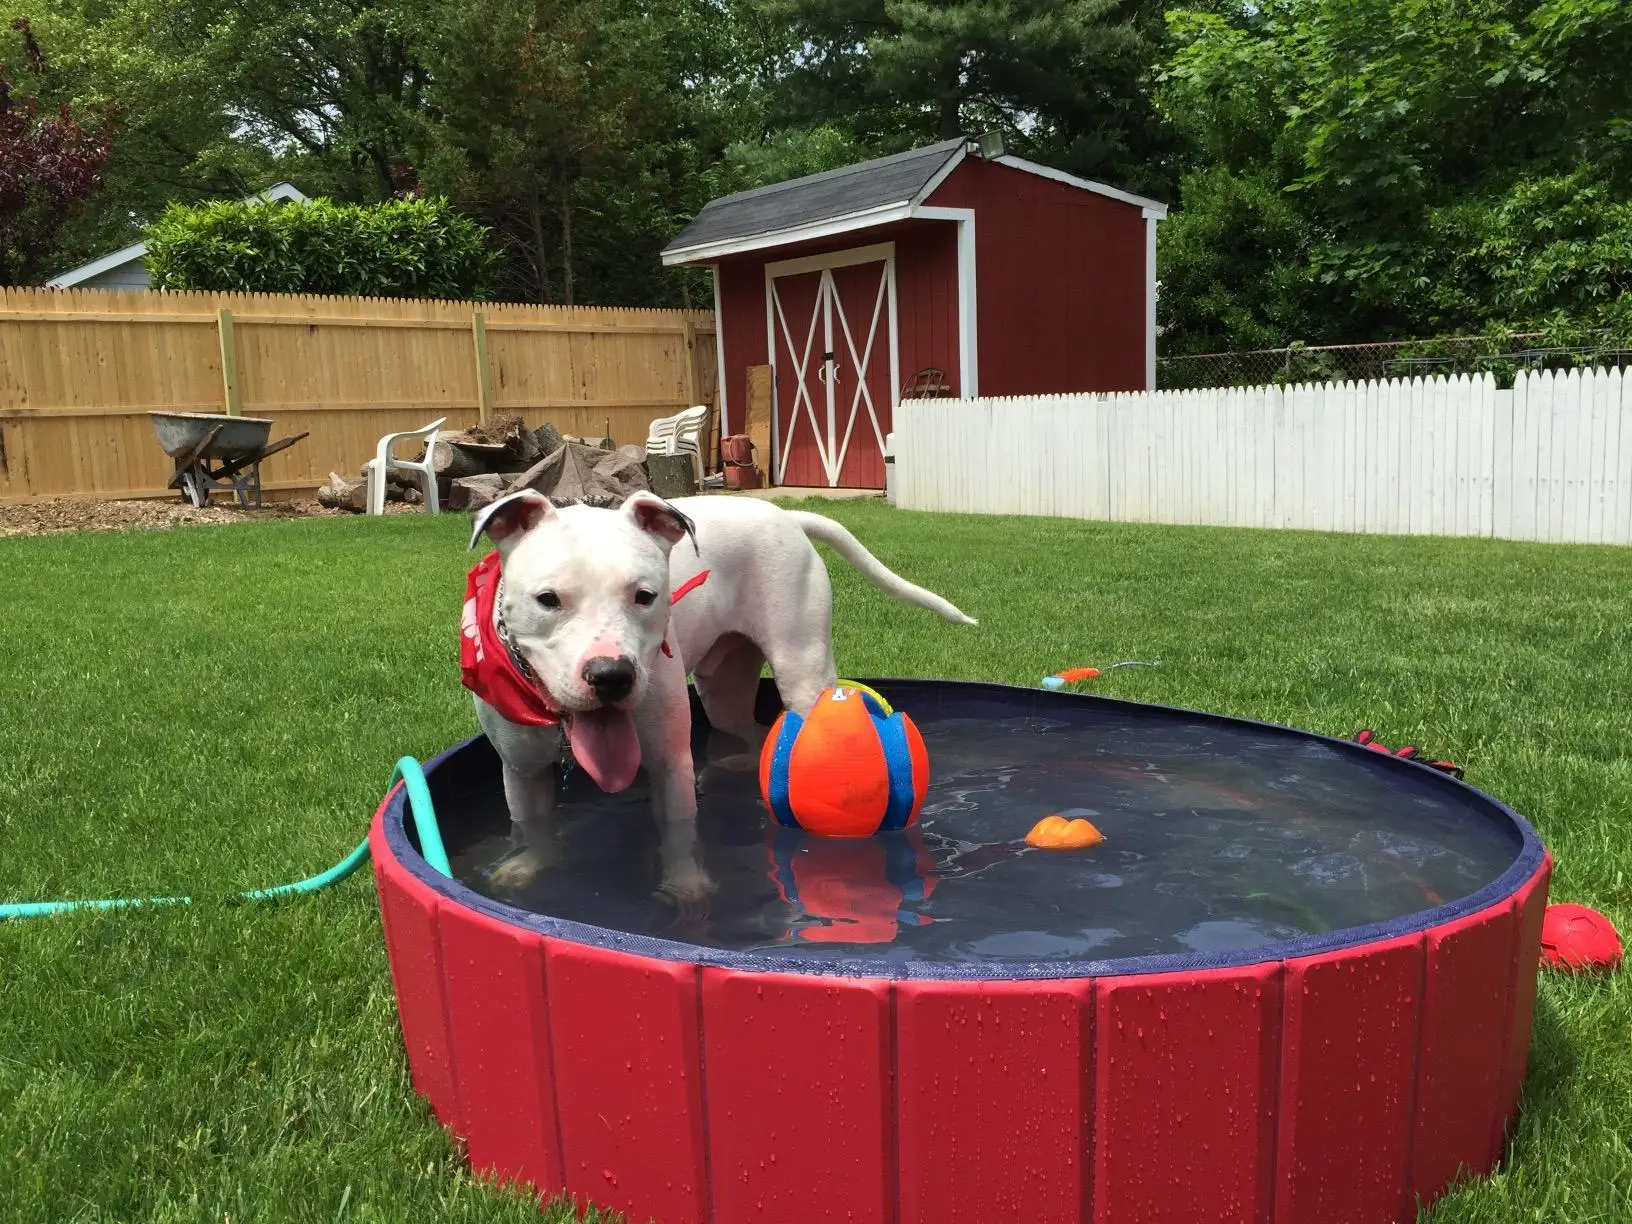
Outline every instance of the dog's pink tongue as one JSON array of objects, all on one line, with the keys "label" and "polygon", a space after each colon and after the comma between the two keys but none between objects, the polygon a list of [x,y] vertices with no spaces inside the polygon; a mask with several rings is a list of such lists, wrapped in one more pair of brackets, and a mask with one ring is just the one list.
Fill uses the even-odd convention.
[{"label": "dog's pink tongue", "polygon": [[632,719],[626,711],[614,708],[576,713],[570,718],[569,739],[575,759],[602,790],[609,793],[621,792],[632,784],[641,761],[640,745]]}]

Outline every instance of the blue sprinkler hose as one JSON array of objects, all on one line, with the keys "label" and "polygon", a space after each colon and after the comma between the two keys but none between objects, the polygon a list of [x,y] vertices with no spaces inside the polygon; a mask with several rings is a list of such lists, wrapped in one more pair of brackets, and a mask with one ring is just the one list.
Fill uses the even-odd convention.
[{"label": "blue sprinkler hose", "polygon": [[[449,878],[452,874],[423,770],[414,756],[404,756],[397,762],[392,775],[390,788],[394,789],[399,778],[404,785],[423,856],[434,870]],[[0,920],[33,918],[73,911],[118,909],[158,905],[193,904],[189,896],[15,903],[0,903]],[[340,882],[355,872],[369,858],[369,843],[367,837],[339,863],[320,874],[296,882],[240,893],[237,900],[262,900],[289,895],[314,893]]]}]

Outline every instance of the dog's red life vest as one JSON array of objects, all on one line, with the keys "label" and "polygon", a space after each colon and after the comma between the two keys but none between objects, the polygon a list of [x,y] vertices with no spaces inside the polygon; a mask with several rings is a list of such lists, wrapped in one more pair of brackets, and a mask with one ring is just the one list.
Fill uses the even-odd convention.
[{"label": "dog's red life vest", "polygon": [[[500,554],[494,550],[469,571],[461,628],[461,678],[464,686],[496,709],[507,720],[521,725],[552,726],[561,723],[561,710],[551,702],[541,685],[522,671],[496,629],[495,607],[500,583]],[[671,597],[671,605],[706,581],[710,571],[703,570],[676,589]],[[665,655],[673,656],[666,639],[661,647]]]}]

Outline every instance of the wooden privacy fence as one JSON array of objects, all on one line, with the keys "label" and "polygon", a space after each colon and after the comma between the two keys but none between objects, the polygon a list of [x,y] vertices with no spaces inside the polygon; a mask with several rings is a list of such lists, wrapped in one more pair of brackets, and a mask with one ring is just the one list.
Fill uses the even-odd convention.
[{"label": "wooden privacy fence", "polygon": [[384,434],[448,417],[448,428],[470,425],[496,414],[521,414],[531,427],[552,420],[564,433],[600,436],[607,427],[618,443],[644,441],[650,420],[716,398],[714,322],[711,312],[244,294],[0,288],[0,503],[79,495],[116,497],[165,496],[173,466],[156,441],[147,411],[228,412],[273,419],[272,437],[310,430],[310,437],[268,461],[262,475],[268,490],[314,490],[332,471],[355,474]]},{"label": "wooden privacy fence", "polygon": [[1490,377],[965,401],[906,401],[896,410],[897,503],[908,509],[1066,516],[1105,520],[1311,529],[1328,531],[1482,536],[1560,542],[1632,544],[1632,379],[1618,371],[1522,374],[1512,390],[1498,390]]}]

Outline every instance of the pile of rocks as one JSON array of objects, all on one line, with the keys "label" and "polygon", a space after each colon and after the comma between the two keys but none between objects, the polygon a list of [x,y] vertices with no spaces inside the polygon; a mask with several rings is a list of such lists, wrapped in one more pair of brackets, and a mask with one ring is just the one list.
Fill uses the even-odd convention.
[{"label": "pile of rocks", "polygon": [[[521,418],[512,415],[466,430],[440,433],[432,457],[441,503],[449,509],[475,511],[499,498],[530,487],[562,506],[576,503],[612,508],[637,491],[654,487],[665,497],[696,491],[690,459],[677,465],[658,455],[649,460],[642,445],[616,446],[610,437],[592,439],[563,435],[551,423],[529,430]],[[321,505],[358,511],[366,510],[366,479],[361,475],[354,481],[331,472],[330,481],[316,494]],[[413,502],[423,500],[412,473],[388,473],[387,499]]]}]

